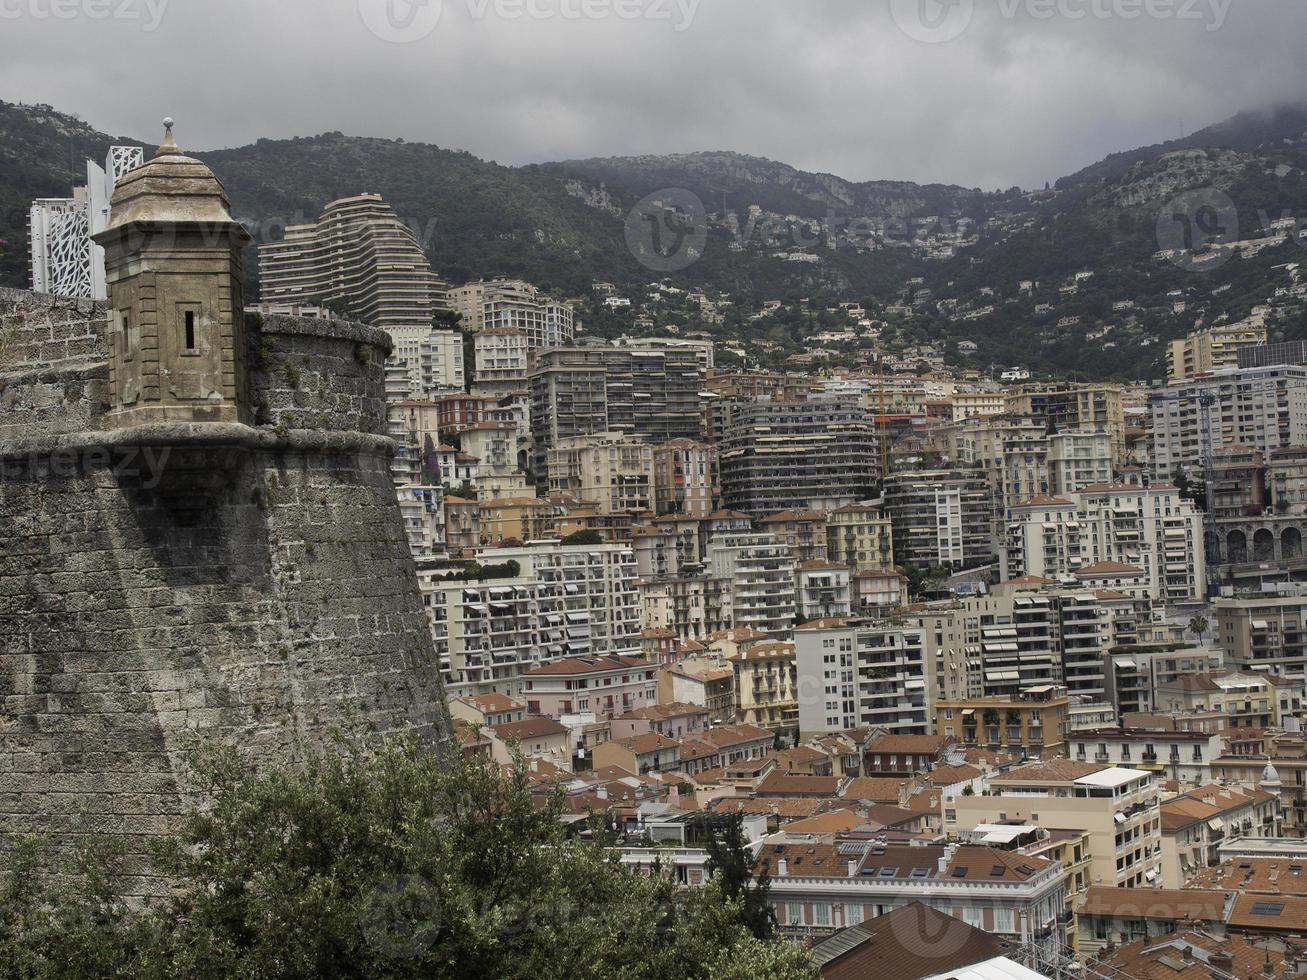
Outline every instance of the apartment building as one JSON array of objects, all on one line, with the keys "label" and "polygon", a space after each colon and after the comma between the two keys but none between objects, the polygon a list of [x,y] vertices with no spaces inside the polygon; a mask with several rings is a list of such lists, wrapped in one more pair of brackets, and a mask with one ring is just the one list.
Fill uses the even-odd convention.
[{"label": "apartment building", "polygon": [[445,514],[442,487],[406,485],[396,488],[396,494],[409,544],[410,552],[414,558],[428,558],[443,554],[445,550]]},{"label": "apartment building", "polygon": [[575,652],[582,638],[577,612],[589,611],[588,653],[626,655],[639,648],[640,618],[633,552],[627,547],[615,544],[575,545],[538,541],[520,548],[498,548],[482,553],[482,563],[517,561],[524,574],[536,576],[548,601],[539,608],[546,627],[540,641],[552,640],[562,630],[563,641],[568,645],[563,654]]},{"label": "apartment building", "polygon": [[1073,576],[1083,577],[1104,566],[1124,566],[1141,571],[1148,595],[1155,601],[1170,603],[1199,600],[1206,593],[1203,515],[1171,485],[1145,487],[1128,483],[1087,486],[1067,497],[1037,497],[1014,507],[1007,530],[1004,573],[1008,578],[1033,577],[1068,580]]},{"label": "apartment building", "polygon": [[1114,703],[1122,716],[1134,713],[1148,714],[1157,710],[1159,691],[1188,675],[1204,675],[1222,670],[1224,663],[1223,651],[1177,643],[1112,647],[1104,656],[1104,679],[1106,686],[1106,699]]},{"label": "apartment building", "polygon": [[1122,389],[1118,386],[1060,383],[1051,385],[1029,385],[1007,395],[1005,405],[1007,414],[1031,417],[1051,431],[1079,430],[1107,433],[1110,439],[1113,465],[1118,468],[1126,464],[1125,416]]},{"label": "apartment building", "polygon": [[[672,608],[672,626],[679,638],[703,642],[723,630],[730,630],[734,624],[733,577],[705,574],[691,577],[678,577],[667,582]],[[783,610],[777,614],[783,617]]]},{"label": "apartment building", "polygon": [[1278,797],[1282,836],[1301,840],[1307,837],[1307,748],[1300,734],[1269,738],[1264,746],[1265,752],[1254,755],[1223,755],[1212,764],[1212,776],[1217,782],[1270,793]]},{"label": "apartment building", "polygon": [[1211,778],[1211,763],[1222,754],[1224,741],[1220,733],[1180,730],[1112,728],[1078,731],[1069,736],[1068,756],[1077,761],[1137,768],[1189,786],[1205,785]]},{"label": "apartment building", "polygon": [[[1179,466],[1196,475],[1203,471],[1205,446],[1215,450],[1236,444],[1268,455],[1281,448],[1307,446],[1307,365],[1276,365],[1260,368],[1225,370],[1174,387],[1149,397],[1151,462],[1155,477],[1168,480]],[[1210,430],[1204,430],[1204,416],[1210,421]]]},{"label": "apartment building", "polygon": [[520,468],[519,439],[517,427],[511,422],[485,421],[464,427],[457,434],[463,453],[472,463],[473,474],[472,481],[476,486],[479,498],[485,500],[532,492]]},{"label": "apartment building", "polygon": [[461,392],[465,386],[465,379],[462,334],[452,331],[413,327],[395,327],[390,332],[394,346],[389,361],[403,366],[407,382],[403,397],[407,399],[430,399],[444,393]]},{"label": "apartment building", "polygon": [[526,390],[528,385],[529,353],[528,338],[525,331],[511,327],[491,327],[475,333],[472,339],[474,351],[474,371],[472,383],[474,392],[498,397],[514,392]]},{"label": "apartment building", "polygon": [[1303,681],[1276,675],[1233,670],[1218,673],[1186,673],[1158,686],[1155,697],[1155,710],[1179,714],[1214,713],[1225,722],[1225,734],[1236,734],[1238,729],[1286,728],[1302,717]]},{"label": "apartment building", "polygon": [[1112,450],[1110,437],[1104,432],[1067,431],[1048,436],[1047,462],[1048,482],[1048,493],[1054,496],[1069,494],[1088,486],[1111,483],[1113,478]]},{"label": "apartment building", "polygon": [[793,629],[795,617],[795,590],[797,565],[789,548],[768,534],[735,532],[717,535],[708,541],[706,558],[709,576],[730,581],[732,619],[734,626],[753,629],[776,638],[788,637]]},{"label": "apartment building", "polygon": [[813,396],[803,401],[780,402],[770,401],[736,402],[718,440],[724,506],[757,517],[789,510],[828,509],[869,497],[879,474],[879,439],[873,420],[861,409],[834,398]]},{"label": "apartment building", "polygon": [[704,706],[712,725],[731,724],[735,719],[734,668],[725,662],[693,658],[662,668],[659,673],[659,703],[686,703]]},{"label": "apartment building", "polygon": [[796,941],[814,940],[917,902],[950,915],[972,927],[1020,943],[1055,949],[1063,939],[1061,917],[1066,906],[1066,870],[1058,862],[985,846],[951,845],[910,846],[856,838],[788,839],[784,834],[762,841],[756,871],[767,870],[771,884],[770,894],[782,934]]},{"label": "apartment building", "polygon": [[853,607],[852,574],[848,567],[834,562],[819,560],[799,562],[797,574],[796,597],[796,611],[798,616],[805,620],[811,620],[849,616]]},{"label": "apartment building", "polygon": [[857,572],[893,569],[894,563],[892,522],[878,508],[870,505],[854,504],[834,509],[826,513],[826,558],[849,566]]},{"label": "apartment building", "polygon": [[641,439],[618,432],[605,432],[562,439],[549,448],[547,455],[547,475],[550,494],[568,494],[596,505],[600,515],[636,515],[654,511],[655,505],[654,449]]},{"label": "apartment building", "polygon": [[416,235],[377,194],[365,194],[333,201],[324,208],[317,222],[286,227],[284,240],[259,244],[260,297],[271,304],[306,303],[342,308],[349,318],[383,329],[397,338],[429,335],[436,311],[448,309],[447,286],[433,273]]},{"label": "apartment building", "polygon": [[1282,364],[1301,365],[1307,364],[1307,341],[1297,340],[1241,348],[1238,353],[1238,368],[1256,368]]},{"label": "apartment building", "polygon": [[574,311],[570,305],[549,298],[533,285],[519,280],[497,279],[466,284],[449,290],[449,303],[454,312],[459,314],[461,327],[473,334],[492,329],[517,330],[525,336],[528,349],[534,351],[571,344],[574,332]]},{"label": "apartment building", "polygon": [[1223,597],[1214,600],[1213,607],[1217,641],[1226,652],[1229,665],[1245,670],[1260,670],[1291,678],[1302,684],[1307,677],[1307,595],[1271,595]]},{"label": "apartment building", "polygon": [[947,439],[953,451],[945,453],[956,465],[973,467],[983,474],[989,485],[991,506],[991,532],[995,540],[1000,540],[1002,526],[1013,505],[1034,495],[1047,492],[1049,484],[1048,456],[1050,440],[1046,423],[1030,418],[1004,416],[969,420],[960,426],[950,427],[931,440]]},{"label": "apartment building", "polygon": [[810,510],[791,510],[765,516],[758,521],[760,530],[771,535],[789,548],[797,561],[802,562],[827,560],[826,522],[825,514]]},{"label": "apartment building", "polygon": [[799,725],[801,737],[856,728],[884,727],[898,734],[929,734],[933,693],[933,664],[928,663],[922,631],[870,620],[849,618],[806,623],[795,629],[794,640],[799,681]]},{"label": "apartment building", "polygon": [[1193,875],[1220,863],[1219,846],[1230,838],[1274,838],[1279,836],[1280,826],[1279,802],[1276,796],[1265,791],[1206,785],[1187,793],[1165,800],[1160,807],[1162,827],[1162,887],[1176,889],[1184,888]]},{"label": "apartment building", "polygon": [[479,505],[477,501],[446,494],[444,498],[445,518],[445,538],[446,550],[451,556],[460,557],[471,554],[480,547]]},{"label": "apartment building", "polygon": [[991,495],[985,479],[971,471],[953,470],[899,471],[884,480],[884,509],[892,524],[894,556],[900,564],[958,567],[983,563],[992,556],[990,533]]},{"label": "apartment building", "polygon": [[539,351],[529,377],[532,434],[538,470],[544,471],[548,450],[565,438],[611,432],[641,437],[654,446],[680,439],[698,440],[702,421],[700,396],[704,383],[704,368],[696,352],[690,350],[625,348],[568,348]]},{"label": "apartment building", "polygon": [[497,545],[504,541],[513,540],[520,543],[540,540],[551,535],[561,521],[563,509],[543,498],[531,497],[510,497],[482,500],[479,507],[480,541],[483,546]]},{"label": "apartment building", "polygon": [[720,495],[718,459],[715,447],[688,439],[677,439],[653,447],[655,511],[660,515],[672,514],[693,518],[706,518],[716,510],[716,502]]},{"label": "apartment building", "polygon": [[1055,685],[1043,685],[1005,696],[937,700],[934,705],[934,732],[955,739],[962,745],[1006,752],[1018,758],[1042,759],[1064,755],[1069,731],[1069,698],[1065,688]]},{"label": "apartment building", "polygon": [[1161,884],[1161,850],[1160,793],[1151,773],[1140,770],[1065,759],[1045,759],[991,777],[989,795],[957,796],[945,810],[945,830],[953,834],[980,825],[1017,820],[1051,830],[1072,830],[1088,832],[1091,881],[1111,886],[1145,888]]},{"label": "apartment building", "polygon": [[532,715],[542,715],[556,720],[565,716],[593,714],[596,719],[604,720],[657,704],[657,664],[635,657],[610,655],[570,657],[531,669],[523,677],[523,696]]},{"label": "apartment building", "polygon": [[1195,380],[1199,375],[1240,367],[1240,353],[1246,349],[1267,344],[1267,332],[1263,323],[1239,323],[1218,326],[1189,333],[1185,338],[1171,341],[1167,353],[1167,385],[1176,385]]},{"label": "apartment building", "polygon": [[1005,408],[1005,394],[1001,391],[978,391],[964,392],[954,392],[950,399],[952,406],[952,418],[957,421],[975,417],[990,417],[1002,414]]},{"label": "apartment building", "polygon": [[1001,697],[1016,695],[1027,688],[1063,684],[1063,666],[1058,641],[1057,605],[1050,595],[1021,593],[978,596],[912,608],[911,615],[924,629],[929,652],[936,663],[941,695],[950,698]]},{"label": "apartment building", "polygon": [[735,718],[737,723],[755,726],[773,731],[789,733],[799,725],[799,697],[795,646],[792,642],[755,642],[725,658],[734,673]]},{"label": "apartment building", "polygon": [[853,612],[861,616],[883,615],[909,603],[908,582],[905,576],[892,568],[857,571],[853,576]]},{"label": "apartment building", "polygon": [[1294,446],[1272,451],[1267,461],[1266,468],[1268,488],[1268,500],[1278,515],[1299,517],[1307,515],[1307,446]]}]

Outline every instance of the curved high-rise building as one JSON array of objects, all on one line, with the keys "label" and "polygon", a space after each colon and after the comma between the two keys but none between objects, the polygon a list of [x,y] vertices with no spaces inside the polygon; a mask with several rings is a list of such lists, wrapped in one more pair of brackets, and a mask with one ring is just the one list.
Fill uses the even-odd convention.
[{"label": "curved high-rise building", "polygon": [[328,306],[353,320],[386,330],[396,341],[408,334],[425,336],[431,329],[435,312],[448,308],[446,285],[432,271],[416,235],[377,194],[366,193],[328,203],[316,223],[287,227],[283,240],[259,245],[261,300],[266,303]]}]

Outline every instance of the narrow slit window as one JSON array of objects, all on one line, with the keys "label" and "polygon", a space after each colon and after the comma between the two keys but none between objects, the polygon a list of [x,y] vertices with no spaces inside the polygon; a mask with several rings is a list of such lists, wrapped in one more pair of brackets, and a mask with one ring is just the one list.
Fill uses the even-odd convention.
[{"label": "narrow slit window", "polygon": [[185,344],[187,350],[195,350],[196,346],[195,321],[196,319],[194,310],[186,310],[184,314],[184,322]]}]

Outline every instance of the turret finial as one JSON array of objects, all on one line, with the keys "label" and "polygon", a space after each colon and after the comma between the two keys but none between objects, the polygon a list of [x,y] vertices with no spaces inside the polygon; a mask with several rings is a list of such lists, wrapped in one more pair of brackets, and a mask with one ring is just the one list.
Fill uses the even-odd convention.
[{"label": "turret finial", "polygon": [[165,128],[165,137],[156,154],[157,156],[180,153],[180,150],[174,138],[173,131],[174,121],[172,117],[166,117],[163,121]]}]

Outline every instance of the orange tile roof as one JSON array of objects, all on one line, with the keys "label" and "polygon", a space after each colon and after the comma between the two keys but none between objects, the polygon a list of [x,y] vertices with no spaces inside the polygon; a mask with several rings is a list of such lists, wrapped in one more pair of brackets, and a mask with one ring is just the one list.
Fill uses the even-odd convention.
[{"label": "orange tile roof", "polygon": [[899,803],[903,788],[911,783],[908,779],[873,777],[859,777],[851,780],[841,795],[844,799]]},{"label": "orange tile roof", "polygon": [[937,754],[957,739],[948,736],[930,735],[891,735],[883,736],[873,741],[867,751],[871,753],[884,754]]},{"label": "orange tile roof", "polygon": [[563,735],[568,734],[568,729],[553,719],[544,717],[534,717],[497,726],[492,729],[498,738],[505,740],[512,738],[521,739]]},{"label": "orange tile roof", "polygon": [[1185,884],[1189,889],[1212,889],[1293,895],[1307,895],[1307,859],[1241,857],[1228,860],[1217,866],[1202,869],[1189,877]]},{"label": "orange tile roof", "polygon": [[[1299,933],[1307,929],[1307,896],[1278,894],[1274,895],[1240,893],[1236,898],[1235,905],[1227,920],[1227,926],[1231,929],[1254,930],[1262,932],[1286,932]],[[1262,910],[1278,905],[1283,907],[1273,914]]]},{"label": "orange tile roof", "polygon": [[1147,918],[1181,921],[1187,917],[1194,922],[1224,922],[1227,899],[1226,893],[1219,891],[1164,889],[1124,888],[1105,886],[1092,886],[1087,889],[1080,911],[1081,915],[1116,918]]},{"label": "orange tile roof", "polygon": [[1110,767],[1103,764],[1091,764],[1063,758],[1054,758],[1038,762],[1028,763],[1002,774],[991,777],[991,782],[1005,783],[1044,782],[1071,782]]},{"label": "orange tile roof", "polygon": [[1144,570],[1137,566],[1109,561],[1104,561],[1078,569],[1075,574],[1081,577],[1090,577],[1102,575],[1144,575]]},{"label": "orange tile roof", "polygon": [[852,810],[840,809],[790,823],[785,826],[785,832],[792,834],[834,834],[849,831],[861,826],[866,822],[864,817]]},{"label": "orange tile roof", "polygon": [[1230,935],[1219,938],[1195,929],[1191,929],[1138,940],[1100,955],[1093,963],[1092,975],[1107,975],[1136,980],[1210,980],[1214,977],[1228,975],[1225,970],[1216,970],[1209,962],[1213,956],[1228,955],[1231,961],[1230,977],[1259,977],[1267,961],[1267,951],[1257,946],[1245,937]]},{"label": "orange tile roof", "polygon": [[758,788],[758,795],[795,795],[832,798],[837,794],[843,777],[833,776],[820,776],[800,774],[788,774],[774,771],[766,777]]}]

